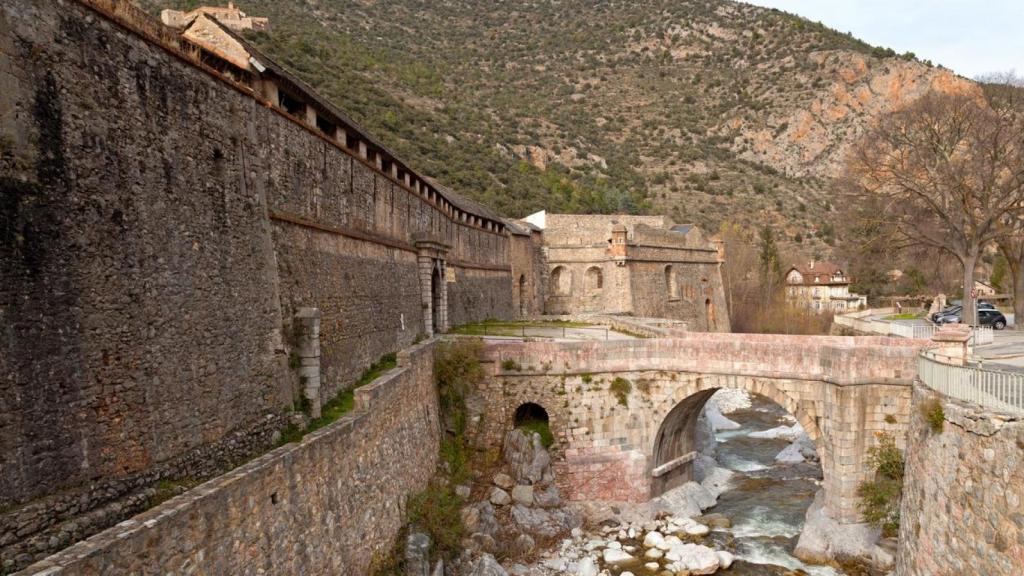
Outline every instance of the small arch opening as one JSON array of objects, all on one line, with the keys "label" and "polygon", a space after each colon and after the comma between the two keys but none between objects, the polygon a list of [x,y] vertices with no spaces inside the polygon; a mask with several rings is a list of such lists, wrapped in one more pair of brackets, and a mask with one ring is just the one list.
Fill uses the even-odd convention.
[{"label": "small arch opening", "polygon": [[594,266],[587,269],[585,278],[586,282],[586,288],[588,292],[593,292],[601,290],[603,287],[603,275],[601,269],[598,267]]},{"label": "small arch opening", "polygon": [[534,432],[540,435],[542,444],[546,447],[550,447],[554,442],[554,438],[550,428],[549,416],[547,411],[540,405],[532,402],[528,402],[519,406],[514,413],[513,422],[513,428],[529,433]]},{"label": "small arch opening", "polygon": [[570,294],[572,282],[572,273],[565,266],[556,266],[552,271],[550,276],[551,292],[556,295],[562,296]]},{"label": "small arch opening", "polygon": [[676,276],[674,268],[672,265],[667,265],[664,270],[665,284],[669,300],[679,300],[679,288],[678,279]]}]

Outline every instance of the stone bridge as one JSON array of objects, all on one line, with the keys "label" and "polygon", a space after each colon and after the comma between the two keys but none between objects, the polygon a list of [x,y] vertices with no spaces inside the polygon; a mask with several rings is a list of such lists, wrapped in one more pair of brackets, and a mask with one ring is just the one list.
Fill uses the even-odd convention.
[{"label": "stone bridge", "polygon": [[557,440],[552,458],[562,491],[574,500],[596,499],[641,502],[691,478],[697,417],[707,399],[719,388],[737,388],[772,399],[796,417],[816,445],[823,471],[826,505],[832,517],[844,523],[858,522],[856,487],[868,472],[867,453],[878,432],[890,432],[903,448],[911,406],[911,386],[916,375],[916,355],[925,342],[904,339],[828,336],[797,336],[693,333],[672,338],[598,342],[492,342],[485,348],[492,375],[481,386],[480,425],[486,439],[494,443],[513,425],[516,411],[526,403],[543,406]]}]

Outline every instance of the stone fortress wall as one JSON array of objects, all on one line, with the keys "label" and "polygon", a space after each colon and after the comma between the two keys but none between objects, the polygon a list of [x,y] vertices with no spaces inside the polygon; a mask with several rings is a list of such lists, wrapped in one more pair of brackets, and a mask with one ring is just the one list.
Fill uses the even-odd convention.
[{"label": "stone fortress wall", "polygon": [[333,574],[351,576],[366,574],[375,555],[387,552],[405,521],[405,495],[424,488],[437,465],[440,436],[439,410],[433,380],[434,339],[399,353],[399,366],[356,392],[356,409],[336,422],[306,436],[301,442],[287,444],[208,482],[33,565],[19,574],[78,576],[129,574]]},{"label": "stone fortress wall", "polygon": [[578,215],[539,213],[526,218],[544,228],[543,243],[547,254],[548,284],[545,309],[548,314],[614,313],[645,317],[684,320],[694,330],[713,332],[728,332],[730,328],[720,268],[720,253],[716,246],[704,238],[700,230],[692,226],[684,226],[674,230],[672,222],[664,216]]},{"label": "stone fortress wall", "polygon": [[200,465],[164,470],[160,466],[221,443],[229,460],[243,455],[228,449],[245,443],[247,430],[259,435],[258,446],[270,443],[267,420],[292,407],[303,386],[293,362],[296,312],[306,306],[321,310],[321,400],[349,386],[368,365],[385,354],[406,348],[428,331],[430,310],[423,297],[424,241],[446,249],[442,280],[452,323],[512,315],[507,235],[489,215],[455,210],[436,189],[366,157],[364,144],[350,150],[262,100],[259,95],[94,11],[86,2],[36,2],[13,0],[0,7],[0,265],[0,327],[5,352],[0,360],[0,510],[67,489],[87,490],[68,505],[44,506],[49,516],[22,518],[6,513],[0,521],[4,545],[137,489],[132,476],[158,471],[146,481],[196,472]]}]

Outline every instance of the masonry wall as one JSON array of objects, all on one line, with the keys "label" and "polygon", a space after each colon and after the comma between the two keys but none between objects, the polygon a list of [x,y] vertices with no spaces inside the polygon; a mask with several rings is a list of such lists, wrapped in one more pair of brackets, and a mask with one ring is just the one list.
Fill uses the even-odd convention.
[{"label": "masonry wall", "polygon": [[[1024,421],[999,415],[949,399],[922,386],[915,386],[911,424],[908,440],[896,574],[900,576],[928,576],[942,574],[982,574],[994,576],[1018,576],[1024,567],[1024,454]],[[920,407],[930,401],[939,401],[945,416],[942,432],[932,431]]]},{"label": "masonry wall", "polygon": [[[10,1],[0,6],[0,206],[0,336],[5,353],[0,355],[0,509],[62,490],[135,475],[250,429],[263,438],[266,417],[291,407],[299,382],[289,363],[293,315],[301,306],[321,309],[323,399],[348,386],[372,362],[413,342],[422,331],[423,320],[416,274],[416,238],[432,238],[447,245],[457,281],[449,286],[454,320],[506,317],[512,313],[506,237],[453,219],[436,204],[246,92],[156,46],[76,2]],[[39,526],[18,526],[19,534]]]},{"label": "masonry wall", "polygon": [[[919,342],[891,339],[727,334],[691,334],[683,338],[589,342],[490,343],[485,351],[493,374],[480,388],[478,433],[484,445],[497,441],[510,426],[517,406],[530,401],[546,408],[558,444],[551,454],[563,492],[572,499],[608,499],[644,501],[652,494],[651,470],[661,464],[654,449],[657,433],[672,409],[701,392],[723,387],[747,390],[773,400],[794,415],[818,446],[825,478],[828,511],[841,522],[858,522],[856,488],[868,473],[867,450],[876,442],[875,431],[892,433],[902,448],[910,410],[910,390]],[[630,381],[630,389],[623,403],[610,386],[617,377]]]},{"label": "masonry wall", "polygon": [[509,259],[512,275],[513,303],[512,303],[514,315],[521,318],[543,314],[543,309],[548,287],[548,274],[542,244],[542,234],[538,232],[531,232],[527,234],[514,234],[510,236]]},{"label": "masonry wall", "polygon": [[404,504],[407,494],[425,487],[437,464],[440,435],[437,396],[433,381],[433,339],[399,354],[399,366],[356,392],[356,411],[300,441],[280,448],[30,567],[22,574],[51,574],[47,571],[59,567],[62,575],[187,573],[210,574],[365,574],[374,554],[388,550],[404,521]]}]

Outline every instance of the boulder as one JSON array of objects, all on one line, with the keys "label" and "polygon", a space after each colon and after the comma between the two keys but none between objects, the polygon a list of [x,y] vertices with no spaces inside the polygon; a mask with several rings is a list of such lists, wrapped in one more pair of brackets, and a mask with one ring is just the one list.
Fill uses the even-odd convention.
[{"label": "boulder", "polygon": [[506,434],[504,442],[504,459],[510,468],[512,477],[517,484],[547,484],[553,481],[554,477],[550,464],[550,455],[542,444],[539,434],[535,433],[528,434],[518,430],[512,430]]},{"label": "boulder", "polygon": [[545,536],[554,536],[567,527],[558,519],[553,518],[546,510],[537,508],[528,508],[519,504],[512,505],[511,515],[512,519],[523,529],[527,531]]},{"label": "boulder", "polygon": [[577,566],[576,575],[579,576],[598,576],[599,570],[596,560],[592,557],[588,556],[580,560]]},{"label": "boulder", "polygon": [[652,512],[667,512],[678,517],[692,517],[700,515],[703,509],[713,506],[716,502],[717,497],[700,484],[691,481],[664,493],[651,501],[650,505]]},{"label": "boulder", "polygon": [[474,563],[467,576],[508,576],[507,572],[495,558],[491,554],[485,553]]},{"label": "boulder", "polygon": [[873,566],[880,571],[884,572],[892,568],[892,556],[877,545],[882,531],[867,524],[841,524],[830,516],[824,504],[824,490],[819,490],[806,514],[804,526],[793,555],[805,562],[823,564],[840,558],[862,562]]},{"label": "boulder", "polygon": [[677,562],[682,565],[692,574],[697,575],[712,574],[719,569],[720,562],[715,550],[705,546],[694,544],[681,544],[683,545],[673,547],[671,552],[678,556]]},{"label": "boulder", "polygon": [[405,563],[406,567],[405,572],[407,576],[429,576],[431,567],[430,562],[430,549],[431,541],[429,536],[425,533],[417,531],[411,531],[406,539],[405,548]]},{"label": "boulder", "polygon": [[512,500],[519,504],[526,506],[532,506],[534,503],[534,490],[532,485],[517,485],[512,489],[511,496]]},{"label": "boulder", "polygon": [[499,473],[494,476],[493,481],[494,485],[504,490],[511,490],[515,485],[515,481],[512,477],[507,474],[503,473]]},{"label": "boulder", "polygon": [[718,528],[720,529],[731,528],[731,520],[722,514],[717,513],[713,513],[694,518],[694,520],[703,524],[713,529]]},{"label": "boulder", "polygon": [[725,570],[729,569],[735,560],[735,558],[733,554],[727,551],[718,550],[715,552],[719,559],[720,568]]},{"label": "boulder", "polygon": [[489,502],[495,505],[502,506],[510,504],[513,501],[507,491],[497,487],[493,487],[490,493]]},{"label": "boulder", "polygon": [[768,430],[753,432],[747,435],[751,438],[768,439],[782,439],[792,441],[796,439],[804,431],[801,425],[798,423],[791,426],[779,426]]},{"label": "boulder", "polygon": [[546,508],[551,508],[559,506],[561,502],[560,494],[558,488],[554,486],[551,486],[543,490],[534,490],[533,497],[536,505]]}]

